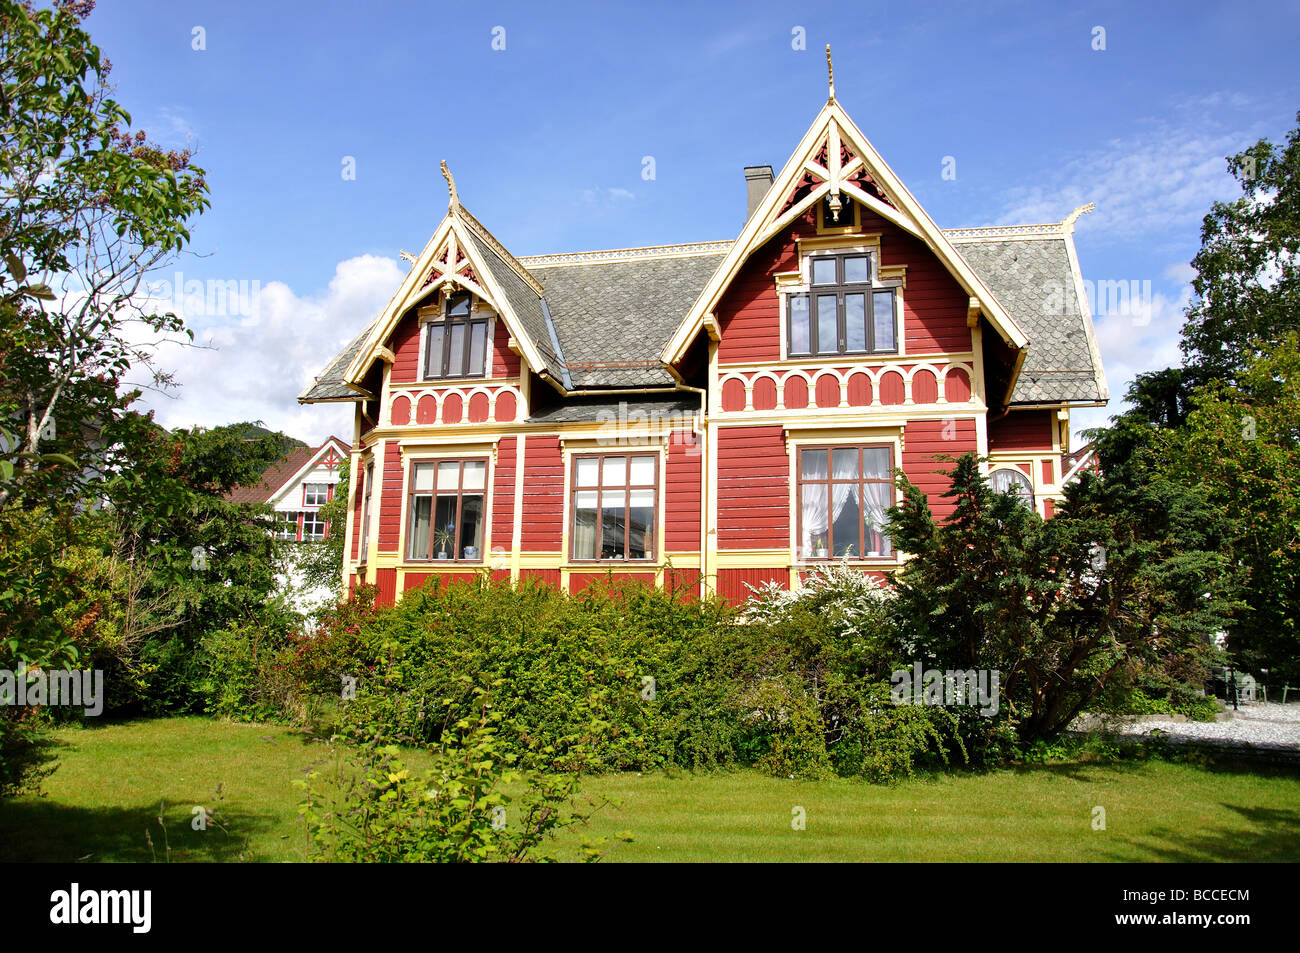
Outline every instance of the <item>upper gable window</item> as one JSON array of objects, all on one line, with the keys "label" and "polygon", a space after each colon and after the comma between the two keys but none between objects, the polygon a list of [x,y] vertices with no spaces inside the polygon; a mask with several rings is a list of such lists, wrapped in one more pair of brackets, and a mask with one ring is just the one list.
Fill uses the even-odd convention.
[{"label": "upper gable window", "polygon": [[789,356],[897,352],[896,306],[897,282],[882,282],[876,279],[875,253],[855,251],[837,254],[811,256],[808,269],[809,291],[788,295],[788,352]]},{"label": "upper gable window", "polygon": [[423,379],[428,379],[484,377],[491,319],[485,312],[475,313],[472,304],[472,296],[467,292],[450,295],[446,302],[441,316],[436,316],[426,324],[423,366]]}]

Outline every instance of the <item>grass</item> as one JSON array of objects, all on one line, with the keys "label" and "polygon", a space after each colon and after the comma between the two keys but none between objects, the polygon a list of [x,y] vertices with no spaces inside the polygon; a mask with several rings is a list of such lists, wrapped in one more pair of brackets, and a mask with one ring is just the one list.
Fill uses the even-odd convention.
[{"label": "grass", "polygon": [[[770,778],[751,771],[602,776],[587,780],[584,793],[603,802],[587,828],[564,834],[552,853],[571,858],[582,840],[605,836],[608,861],[1113,861],[1300,860],[1300,776],[1282,769],[1214,767],[1151,761],[1102,764],[1051,764],[979,774],[958,772],[886,787],[854,781],[801,782]],[[186,717],[57,730],[60,766],[39,795],[0,801],[0,861],[276,861],[303,861],[307,843],[296,811],[302,792],[291,783],[327,757],[323,744],[284,728]],[[195,805],[216,811],[217,824],[202,832],[190,828]],[[1106,809],[1106,830],[1092,830],[1093,808]],[[795,808],[803,808],[807,829],[792,829]],[[630,844],[613,836],[624,829],[635,835]]]}]

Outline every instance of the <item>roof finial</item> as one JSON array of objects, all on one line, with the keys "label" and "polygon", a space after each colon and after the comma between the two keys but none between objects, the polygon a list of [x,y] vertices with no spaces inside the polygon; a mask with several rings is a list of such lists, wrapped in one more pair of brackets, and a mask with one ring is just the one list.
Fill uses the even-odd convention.
[{"label": "roof finial", "polygon": [[1075,208],[1061,224],[1068,230],[1072,230],[1075,223],[1080,216],[1094,211],[1096,207],[1094,203],[1090,202],[1085,205]]},{"label": "roof finial", "polygon": [[459,204],[458,195],[454,179],[444,158],[440,163],[442,173],[448,184],[449,192],[449,209],[456,208]]},{"label": "roof finial", "polygon": [[831,55],[831,48],[829,43],[826,47],[826,56],[828,72],[829,94],[828,102],[835,102],[835,94],[833,72],[833,67]]}]

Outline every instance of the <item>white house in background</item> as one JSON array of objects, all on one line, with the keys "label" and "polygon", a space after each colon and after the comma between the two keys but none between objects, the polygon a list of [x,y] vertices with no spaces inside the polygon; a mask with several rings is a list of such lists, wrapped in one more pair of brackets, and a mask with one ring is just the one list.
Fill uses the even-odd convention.
[{"label": "white house in background", "polygon": [[[320,507],[333,498],[340,476],[339,467],[350,453],[351,447],[338,437],[332,436],[318,447],[296,447],[279,463],[267,470],[260,482],[235,488],[227,494],[227,499],[236,502],[261,503],[270,505],[276,516],[275,536],[279,539],[298,542],[322,541],[330,532],[330,523],[319,516]],[[280,582],[294,591],[294,604],[302,611],[331,597],[329,591],[323,587],[304,592],[296,571],[291,568],[289,576]]]}]

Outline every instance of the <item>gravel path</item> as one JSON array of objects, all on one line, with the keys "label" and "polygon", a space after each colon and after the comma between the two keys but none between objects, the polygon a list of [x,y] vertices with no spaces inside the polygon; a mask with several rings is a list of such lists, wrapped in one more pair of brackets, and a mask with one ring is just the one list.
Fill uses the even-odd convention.
[{"label": "gravel path", "polygon": [[1151,716],[1129,724],[1119,730],[1122,735],[1148,735],[1157,729],[1162,736],[1174,741],[1203,741],[1225,744],[1300,751],[1300,704],[1294,703],[1282,704],[1273,702],[1242,705],[1239,711],[1228,710],[1225,720],[1213,722],[1176,722],[1160,716]]}]

